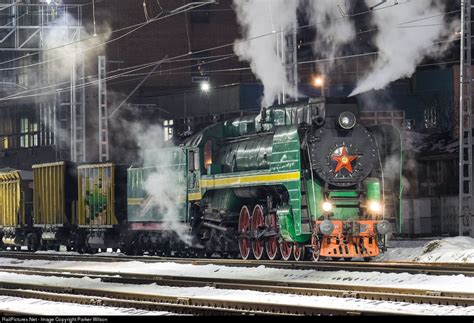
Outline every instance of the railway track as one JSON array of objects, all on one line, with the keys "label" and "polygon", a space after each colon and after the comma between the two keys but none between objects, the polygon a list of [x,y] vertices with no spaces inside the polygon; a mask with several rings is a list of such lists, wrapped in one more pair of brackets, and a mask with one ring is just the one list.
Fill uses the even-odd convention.
[{"label": "railway track", "polygon": [[431,263],[409,262],[389,262],[385,261],[381,262],[361,262],[353,261],[349,262],[337,261],[318,262],[304,261],[280,261],[258,260],[225,259],[213,258],[205,259],[147,256],[132,256],[104,254],[88,255],[45,253],[15,252],[4,251],[0,253],[0,257],[31,260],[69,261],[90,262],[117,262],[138,261],[148,263],[173,262],[182,264],[209,265],[209,264],[242,267],[254,267],[263,266],[271,268],[294,269],[301,269],[323,271],[335,271],[344,270],[349,271],[395,273],[403,273],[437,275],[462,275],[470,277],[474,277],[474,264],[468,263]]},{"label": "railway track", "polygon": [[[51,286],[40,284],[1,282],[0,295],[24,298],[30,298],[66,303],[139,309],[150,311],[163,311],[178,314],[207,315],[376,315],[387,314],[383,311],[363,310],[349,310],[345,309],[275,303],[249,301],[227,300],[221,300],[210,298],[173,296],[132,292],[123,292],[114,290]],[[13,314],[22,314],[16,312]]]},{"label": "railway track", "polygon": [[[278,282],[266,280],[189,277],[166,275],[130,274],[111,272],[76,270],[69,269],[65,272],[60,269],[40,268],[28,269],[12,266],[1,266],[0,271],[24,275],[50,276],[70,278],[82,278],[86,277],[99,280],[105,283],[114,283],[134,285],[147,284],[154,284],[164,286],[189,287],[213,287],[217,289],[236,290],[247,290],[271,293],[304,295],[309,296],[325,296],[380,301],[404,302],[417,304],[466,306],[474,306],[474,293],[446,292],[428,290],[371,286],[326,284],[316,283]],[[366,311],[353,312],[348,310],[288,305],[222,300],[188,297],[182,297],[114,291],[108,291],[101,288],[95,289],[71,287],[46,286],[42,284],[36,284],[7,281],[0,281],[0,294],[10,296],[45,299],[46,300],[118,307],[130,306],[138,309],[188,314],[277,314],[300,315],[333,314],[345,315],[352,314],[381,314],[380,312]]]}]

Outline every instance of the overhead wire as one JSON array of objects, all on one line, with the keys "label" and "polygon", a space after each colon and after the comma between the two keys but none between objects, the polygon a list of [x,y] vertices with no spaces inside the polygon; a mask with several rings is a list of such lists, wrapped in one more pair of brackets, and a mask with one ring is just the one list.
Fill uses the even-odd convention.
[{"label": "overhead wire", "polygon": [[[106,78],[108,79],[114,79],[120,77],[132,76],[128,73],[136,72],[138,70],[147,68],[156,64],[157,62],[155,61],[121,69],[122,73]],[[12,99],[23,98],[26,96],[18,96],[18,95],[56,86],[69,83],[67,82],[58,83],[17,93],[13,95],[1,98],[0,101]],[[358,57],[377,54],[379,52],[370,52],[372,53],[367,53],[344,56],[327,59],[321,59],[309,61],[299,62],[299,65],[304,64],[322,62],[334,59],[342,59],[354,57]],[[179,67],[172,69],[156,72],[153,75],[164,74],[169,71],[184,69],[200,65],[210,64],[217,61],[208,61],[210,62],[205,62],[188,66]],[[191,53],[186,54],[182,54],[166,60],[164,63],[174,63],[179,61],[194,60],[193,58],[181,59]],[[220,45],[194,52],[195,54],[231,46],[235,42],[227,44]],[[248,41],[271,35],[274,33],[267,33],[250,38],[239,40],[241,42]],[[248,68],[238,68],[214,71],[214,72],[235,71],[249,70],[251,68],[247,67]],[[429,19],[440,15],[434,15],[407,22],[402,23],[399,25]],[[235,54],[228,54],[228,56],[222,55],[226,59],[236,56]],[[447,13],[448,15],[459,11],[459,10],[455,10]],[[298,29],[310,26],[310,25],[296,27]],[[361,13],[356,14],[348,15],[346,17],[358,15]],[[384,9],[391,6],[380,8],[378,10]],[[134,76],[145,75],[143,74],[136,74]],[[78,87],[84,86],[80,84],[76,86]],[[40,92],[34,95],[42,95]],[[122,72],[129,69],[131,70],[127,72]],[[364,33],[368,31],[361,31],[360,33]],[[113,73],[116,71],[112,71],[107,74]],[[279,32],[287,32],[285,31],[276,31]],[[92,82],[96,84],[96,81]],[[458,40],[456,39],[451,41]],[[164,18],[169,16],[165,16]]]},{"label": "overhead wire", "polygon": [[[69,91],[72,88],[68,86],[62,89],[56,89],[49,91],[40,93],[36,93],[28,95],[20,95],[22,94],[34,92],[38,90],[38,89],[29,90],[14,94],[6,97],[0,98],[0,102],[9,100],[26,98],[31,97],[47,95]],[[367,56],[375,55],[379,53],[379,51],[357,54],[334,57],[335,58],[327,58],[298,62],[298,65],[303,65],[313,63],[317,63],[326,62],[335,59],[339,60]],[[106,77],[105,80],[110,81],[119,78],[130,76],[142,76],[145,74],[129,74],[131,73],[148,67],[142,67],[123,73]],[[195,64],[190,66],[184,66],[165,70],[153,73],[149,76],[152,77],[159,74],[166,75],[167,72],[175,71],[197,66],[200,64]],[[244,68],[239,68],[219,70],[213,71],[216,72],[234,71],[251,70],[249,66]],[[89,81],[89,82],[77,85],[76,88],[83,87],[89,87],[97,84],[97,80]],[[425,66],[447,64],[454,63],[457,61],[451,61],[449,62],[434,63],[419,66]],[[232,57],[222,57],[217,59],[207,62],[209,64],[231,58]],[[459,40],[459,38],[456,39],[436,42],[432,44],[436,44],[448,42],[453,42]],[[43,88],[55,87],[51,85]],[[64,82],[61,84],[67,84],[70,82]],[[470,37],[474,39],[474,36]],[[126,81],[132,81],[131,79]]]},{"label": "overhead wire", "polygon": [[[161,20],[157,17],[148,21],[110,31],[111,34],[123,31],[137,27],[138,28],[131,31],[133,32],[150,23]],[[71,45],[72,43],[68,43],[51,48],[44,49],[35,53],[30,53],[9,61],[10,62],[22,59],[29,56],[38,55],[49,51],[53,51]],[[381,10],[393,7],[393,5],[379,8],[373,10],[369,10],[339,18],[338,20],[344,19],[370,13],[374,11]],[[170,17],[176,14],[182,13],[188,10],[195,10],[200,7],[207,4],[200,4],[193,8],[189,8],[185,10],[181,11],[162,17],[163,18]],[[94,36],[90,36],[79,40],[74,43],[79,43],[95,38]],[[96,46],[91,48],[92,49],[106,44],[124,37],[121,36],[120,38],[107,41],[108,42],[101,43]],[[306,28],[314,26],[314,24],[308,24],[306,25],[297,27],[297,30],[302,28]],[[30,65],[32,66],[36,66],[39,64],[45,64],[50,61],[43,61]],[[106,36],[110,32],[105,32],[97,35],[98,36]],[[287,32],[290,30],[280,30],[275,33]],[[30,66],[26,65],[28,66],[16,67],[14,69],[24,68]],[[8,62],[0,62],[0,66],[1,65]],[[6,69],[0,69],[1,71]],[[406,4],[406,2],[401,4]],[[61,59],[61,57],[56,59]],[[125,36],[129,34],[127,33]],[[319,23],[315,24],[318,25]]]},{"label": "overhead wire", "polygon": [[[86,48],[82,49],[82,53],[116,41],[125,37],[151,23],[159,21],[163,19],[172,17],[196,8],[206,5],[205,3],[203,4],[198,4],[194,7],[185,8],[182,10],[175,12],[169,12],[166,16],[161,16],[161,13],[156,17],[144,22],[129,26],[123,28],[117,29],[81,39],[76,41],[61,45],[51,48],[47,48],[41,51],[34,53],[29,53],[18,58],[7,61],[10,62],[22,59],[28,57],[41,54],[46,52],[53,51],[66,47],[90,40],[96,38],[96,36],[104,36],[115,33],[127,30],[132,29],[126,33],[117,37],[100,43]],[[8,68],[4,68],[0,69],[2,71],[21,69],[27,68],[49,63],[61,59],[69,57],[66,55],[61,57],[56,57],[48,60],[35,63],[27,65]],[[8,62],[0,62],[0,65],[7,63]]]},{"label": "overhead wire", "polygon": [[[84,52],[107,44],[118,40],[129,35],[149,23],[159,20],[159,16],[163,13],[163,9],[156,17],[148,21],[113,31],[111,33],[117,32],[128,29],[137,25],[137,28],[125,34],[118,37],[82,50]],[[68,57],[66,54],[65,56],[54,58],[48,60],[27,65],[0,69],[2,71],[21,69],[37,66]],[[345,19],[369,13],[374,11],[381,10],[393,7],[394,5],[389,5],[384,7],[344,16],[344,17],[336,19],[338,20]],[[251,38],[238,40],[235,42],[240,42],[253,40],[277,33],[291,31],[289,30],[281,30]],[[234,42],[228,44],[194,52],[195,55],[206,51],[218,49],[226,47],[233,46]],[[44,50],[43,52],[54,50],[90,39],[95,37],[89,37],[84,39],[83,39],[76,42],[58,46],[57,47]],[[417,21],[429,19],[439,16],[440,14],[425,17],[415,20],[401,23],[401,25]],[[297,30],[304,28],[312,27],[318,24],[309,24],[297,27]],[[188,9],[177,12],[173,14],[162,17],[163,18],[173,16],[174,14],[185,13]],[[190,44],[188,41],[189,52],[182,55],[185,56],[191,54]],[[446,15],[455,13],[461,10],[453,10],[453,11],[446,13]],[[27,54],[22,58],[30,56],[35,54]],[[207,4],[202,4],[195,7],[197,8]],[[13,59],[8,61],[9,62],[15,61],[17,59]],[[161,9],[161,6],[158,1],[158,5]],[[1,65],[7,62],[0,62]],[[152,62],[149,64],[154,64],[157,62]],[[405,4],[409,2],[405,2],[400,4]],[[365,32],[370,32],[374,30],[370,30]],[[101,36],[106,35],[103,32]]]}]

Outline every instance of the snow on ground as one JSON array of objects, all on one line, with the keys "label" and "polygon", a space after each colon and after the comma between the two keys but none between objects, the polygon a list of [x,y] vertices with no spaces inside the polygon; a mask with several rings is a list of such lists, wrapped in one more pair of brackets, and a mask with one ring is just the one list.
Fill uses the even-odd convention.
[{"label": "snow on ground", "polygon": [[[235,300],[259,303],[290,304],[302,306],[332,308],[343,308],[349,311],[367,310],[403,314],[442,315],[474,315],[474,306],[468,307],[444,306],[437,305],[415,304],[400,302],[375,301],[350,298],[340,298],[321,296],[306,296],[269,293],[244,290],[232,290],[218,289],[211,287],[177,287],[159,286],[155,284],[145,285],[133,285],[102,282],[98,279],[84,278],[69,278],[34,276],[0,272],[0,280],[12,282],[24,282],[62,286],[67,286],[73,288],[102,289],[118,291],[137,292],[144,294],[154,294],[185,297],[197,297],[231,301]],[[5,305],[12,306],[10,302],[3,302],[0,297],[0,309],[5,309]],[[42,305],[51,314],[49,306]],[[102,315],[108,315],[105,311],[100,310]]]},{"label": "snow on ground", "polygon": [[469,237],[463,237],[459,236],[450,238],[436,239],[430,241],[425,239],[416,240],[388,241],[387,245],[389,249],[384,253],[375,259],[379,261],[406,261],[429,262],[457,262],[474,263],[474,239]]},{"label": "snow on ground", "polygon": [[4,258],[0,258],[0,265],[6,266],[11,265],[21,265],[26,268],[36,267],[67,270],[85,270],[112,273],[137,273],[159,275],[170,275],[194,277],[219,278],[264,279],[279,282],[325,283],[330,284],[399,287],[407,287],[417,289],[423,289],[443,291],[474,292],[474,277],[467,277],[463,275],[451,276],[439,276],[419,274],[398,273],[362,272],[306,270],[270,268],[264,266],[254,267],[237,267],[217,265],[204,265],[180,264],[171,262],[161,263],[145,263],[137,261],[104,263],[94,262],[51,261],[41,260],[23,260]]},{"label": "snow on ground", "polygon": [[[0,258],[0,265],[6,266],[11,265],[69,270],[84,270],[123,273],[135,273],[216,278],[266,279],[275,282],[307,282],[349,285],[400,287],[441,291],[474,292],[474,277],[456,276],[435,276],[418,274],[398,273],[363,272],[302,270],[259,267],[234,267],[230,266],[179,264],[171,262],[163,263],[145,263],[138,261],[105,263],[97,262],[50,261],[42,260],[23,260],[8,258]],[[117,290],[134,290],[142,292],[184,296],[209,297],[220,299],[236,299],[256,301],[268,301],[285,303],[327,306],[331,305],[355,310],[366,308],[377,310],[392,309],[396,312],[426,314],[474,315],[474,307],[462,308],[447,306],[431,306],[414,304],[345,299],[326,297],[286,295],[247,291],[225,290],[210,288],[182,288],[151,285],[143,286],[107,284],[107,288],[112,287]],[[474,239],[466,237],[455,237],[435,240],[389,241],[387,252],[376,260],[397,260],[431,262],[474,262]],[[0,281],[26,281],[37,282],[46,280],[62,286],[66,283],[72,287],[98,288],[106,286],[102,282],[88,278],[80,279],[67,279],[55,277],[46,277],[25,276],[6,273],[0,273]]]},{"label": "snow on ground", "polygon": [[36,299],[25,299],[16,297],[4,296],[0,296],[0,309],[6,311],[13,311],[31,315],[37,315],[60,316],[66,315],[71,316],[95,316],[136,315],[151,315],[155,316],[162,315],[170,315],[173,313],[165,312],[148,311],[136,309],[99,306],[86,305],[48,301]]}]

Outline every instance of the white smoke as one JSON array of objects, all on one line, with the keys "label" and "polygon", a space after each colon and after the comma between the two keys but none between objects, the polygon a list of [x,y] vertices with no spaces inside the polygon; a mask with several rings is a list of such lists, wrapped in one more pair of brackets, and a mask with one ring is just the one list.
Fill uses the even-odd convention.
[{"label": "white smoke", "polygon": [[43,45],[46,50],[44,56],[46,61],[51,61],[46,64],[49,74],[53,76],[52,82],[64,81],[70,78],[71,68],[82,63],[82,59],[86,67],[96,64],[98,55],[104,52],[105,46],[103,43],[107,41],[111,34],[110,26],[106,24],[101,25],[101,33],[94,37],[86,31],[85,27],[71,15],[65,13],[47,25],[54,28],[46,28],[44,34]]},{"label": "white smoke", "polygon": [[157,210],[163,217],[163,223],[165,228],[176,233],[180,240],[188,245],[192,245],[192,237],[189,232],[189,228],[180,219],[180,207],[185,203],[186,185],[183,169],[171,166],[177,162],[174,153],[176,147],[164,140],[164,129],[160,126],[154,125],[146,128],[138,124],[134,124],[131,128],[136,137],[144,167],[152,167],[153,171],[149,174],[144,183],[144,188],[148,196],[147,200],[142,207],[141,214],[145,214],[152,208]]},{"label": "white smoke", "polygon": [[[86,28],[70,14],[66,13],[60,15],[54,20],[48,23],[49,28],[44,28],[43,43],[44,50],[42,68],[39,72],[43,73],[41,88],[41,92],[49,93],[49,96],[38,96],[37,101],[41,101],[51,106],[56,94],[55,90],[59,88],[66,89],[70,84],[73,75],[76,75],[75,86],[78,87],[83,83],[92,82],[93,78],[81,79],[77,72],[81,70],[82,63],[84,67],[84,75],[89,70],[96,72],[97,56],[104,53],[105,49],[104,43],[110,38],[111,32],[110,26],[104,22],[100,27],[100,34],[94,37],[86,31]],[[70,142],[70,131],[57,127],[54,134],[55,142],[62,141],[66,143]],[[54,124],[44,116],[42,115],[42,122],[45,128],[49,131],[54,131]],[[64,100],[70,101],[69,95],[65,95]],[[37,73],[33,69],[30,73]],[[80,100],[80,96],[76,99]]]},{"label": "white smoke", "polygon": [[[387,2],[386,6],[391,6],[391,8],[377,7],[381,9],[373,12],[373,22],[379,30],[374,42],[379,51],[379,56],[373,67],[372,71],[361,80],[356,88],[349,96],[372,90],[382,89],[391,82],[406,77],[410,77],[424,58],[441,56],[447,49],[450,42],[444,42],[440,44],[435,43],[439,41],[454,38],[457,22],[449,23],[445,21],[445,1],[439,0],[420,0],[412,1],[408,0],[393,7],[393,2]],[[379,3],[379,0],[364,0],[369,7]]]},{"label": "white smoke", "polygon": [[313,46],[313,50],[315,54],[329,60],[329,68],[334,62],[334,58],[339,55],[342,47],[350,42],[354,39],[356,34],[354,25],[350,18],[345,16],[349,14],[350,8],[350,4],[341,6],[341,4],[337,3],[333,0],[309,0],[307,6],[306,12],[310,23],[316,30],[317,34]]},{"label": "white smoke", "polygon": [[287,78],[286,69],[277,53],[277,41],[281,42],[281,35],[280,31],[293,29],[297,22],[296,10],[298,6],[299,0],[234,0],[235,9],[237,16],[237,20],[242,28],[242,35],[244,40],[253,39],[248,41],[236,41],[234,45],[234,52],[238,55],[240,60],[248,61],[253,72],[257,78],[261,80],[264,86],[264,97],[262,102],[262,106],[269,106],[273,104],[283,86],[287,89],[289,95],[294,97],[296,94],[292,92],[292,87]]}]

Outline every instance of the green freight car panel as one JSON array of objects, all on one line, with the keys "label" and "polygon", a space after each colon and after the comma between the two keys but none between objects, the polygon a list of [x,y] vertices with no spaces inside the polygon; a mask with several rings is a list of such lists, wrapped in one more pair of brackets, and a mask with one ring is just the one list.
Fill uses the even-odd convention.
[{"label": "green freight car panel", "polygon": [[[174,220],[182,222],[186,221],[187,215],[187,162],[185,152],[180,148],[166,148],[159,151],[162,165],[158,166],[128,169],[127,182],[127,195],[128,201],[127,205],[128,222],[158,222]],[[155,185],[165,185],[162,187],[152,187]],[[160,195],[155,197],[153,193]]]},{"label": "green freight car panel", "polygon": [[126,199],[122,197],[122,193],[126,195],[126,168],[122,166],[118,166],[111,163],[83,165],[77,167],[78,193],[78,210],[77,223],[79,226],[104,227],[108,227],[120,224],[126,217]]},{"label": "green freight car panel", "polygon": [[60,227],[69,225],[76,222],[76,213],[77,187],[75,170],[71,163],[63,161],[59,162],[33,165],[34,188],[33,201],[33,209],[35,222],[34,225],[42,227],[47,226],[51,226]]}]

